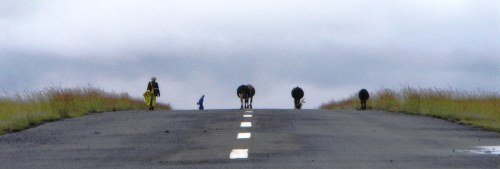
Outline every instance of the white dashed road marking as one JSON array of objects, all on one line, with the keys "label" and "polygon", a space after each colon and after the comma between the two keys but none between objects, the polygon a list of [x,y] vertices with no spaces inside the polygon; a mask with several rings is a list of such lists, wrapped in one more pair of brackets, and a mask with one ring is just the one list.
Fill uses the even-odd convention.
[{"label": "white dashed road marking", "polygon": [[[244,159],[248,158],[248,149],[233,149],[230,154],[230,159]],[[238,133],[237,138],[238,139],[250,139],[251,137],[251,133]],[[245,122],[241,122],[240,126],[243,128],[247,128],[252,127],[252,123],[251,122],[247,122],[243,121]],[[253,111],[251,110],[247,110],[244,112],[249,114],[243,114],[243,118],[251,118],[254,116],[248,113],[253,113]]]},{"label": "white dashed road marking", "polygon": [[238,133],[237,138],[238,139],[249,139],[251,137],[251,133]]},{"label": "white dashed road marking", "polygon": [[233,149],[230,154],[230,159],[244,159],[248,158],[248,149]]},{"label": "white dashed road marking", "polygon": [[250,122],[241,122],[241,125],[239,126],[244,127],[252,127],[252,123]]}]

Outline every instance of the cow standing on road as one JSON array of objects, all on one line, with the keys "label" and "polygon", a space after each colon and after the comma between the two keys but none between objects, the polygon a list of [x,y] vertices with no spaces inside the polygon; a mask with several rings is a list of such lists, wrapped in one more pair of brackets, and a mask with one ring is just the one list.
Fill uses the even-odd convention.
[{"label": "cow standing on road", "polygon": [[240,99],[241,105],[241,109],[252,109],[253,96],[255,95],[255,89],[252,85],[248,84],[249,85],[242,85],[238,87],[237,91],[237,95]]},{"label": "cow standing on road", "polygon": [[366,110],[367,108],[367,104],[366,106],[367,101],[369,98],[369,94],[367,90],[365,89],[361,89],[359,92],[359,97],[361,104],[361,110]]},{"label": "cow standing on road", "polygon": [[294,99],[295,109],[301,109],[303,101],[304,93],[303,89],[299,87],[297,87],[293,89],[292,90],[291,94]]}]

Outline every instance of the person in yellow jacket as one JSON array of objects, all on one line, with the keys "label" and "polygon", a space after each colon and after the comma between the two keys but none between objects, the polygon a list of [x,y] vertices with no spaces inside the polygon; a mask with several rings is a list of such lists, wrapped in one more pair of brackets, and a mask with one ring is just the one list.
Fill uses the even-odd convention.
[{"label": "person in yellow jacket", "polygon": [[154,77],[152,77],[150,82],[148,84],[146,93],[144,93],[144,96],[146,104],[147,105],[149,106],[149,110],[152,111],[153,111],[156,104],[156,97],[160,97],[160,92],[158,83],[156,82],[156,78]]}]

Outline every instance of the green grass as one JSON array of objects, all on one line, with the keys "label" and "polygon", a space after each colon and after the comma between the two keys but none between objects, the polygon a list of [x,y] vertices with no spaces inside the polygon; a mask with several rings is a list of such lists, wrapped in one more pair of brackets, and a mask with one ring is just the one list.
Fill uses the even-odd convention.
[{"label": "green grass", "polygon": [[[94,113],[112,111],[135,110],[144,110],[148,109],[143,100],[130,97],[128,94],[124,93],[119,94],[115,93],[109,93],[97,88],[89,87],[68,88],[50,87],[39,91],[29,92],[22,95],[18,94],[11,96],[0,96],[0,135],[11,132],[20,131],[47,121],[53,121],[67,118],[78,117]],[[166,110],[171,109],[170,105],[166,104],[158,104],[156,108]]]},{"label": "green grass", "polygon": [[[370,94],[370,98],[367,104],[369,109],[385,110],[388,111],[431,116],[465,124],[484,128],[495,131],[500,132],[500,95],[496,92],[475,92],[459,91],[451,89],[423,88],[413,88],[408,86],[398,90],[388,89],[383,89]],[[334,100],[322,105],[320,108],[325,109],[356,109],[360,107],[359,100],[356,93],[347,98],[337,101]]]}]

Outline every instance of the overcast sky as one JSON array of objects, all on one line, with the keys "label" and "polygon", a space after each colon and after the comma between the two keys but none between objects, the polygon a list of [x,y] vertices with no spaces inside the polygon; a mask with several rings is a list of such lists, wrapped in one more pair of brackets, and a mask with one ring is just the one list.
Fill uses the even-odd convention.
[{"label": "overcast sky", "polygon": [[306,108],[315,108],[329,100],[347,97],[362,88],[374,91],[383,87],[398,88],[403,84],[419,87],[453,88],[463,90],[481,90],[498,92],[500,84],[500,0],[349,0],[302,1],[286,0],[175,0],[149,1],[105,0],[62,0],[58,1],[28,0],[0,0],[0,89],[9,92],[41,89],[53,85],[67,87],[92,85],[109,91],[126,92],[135,97],[141,96],[151,76],[157,76],[162,94],[160,101],[167,102],[180,109],[195,109],[197,100],[202,94],[206,95],[205,108],[239,108],[239,101],[236,95],[236,88],[242,84],[253,84],[256,89],[254,108],[294,108],[290,92],[293,87],[300,86],[305,90]]}]

